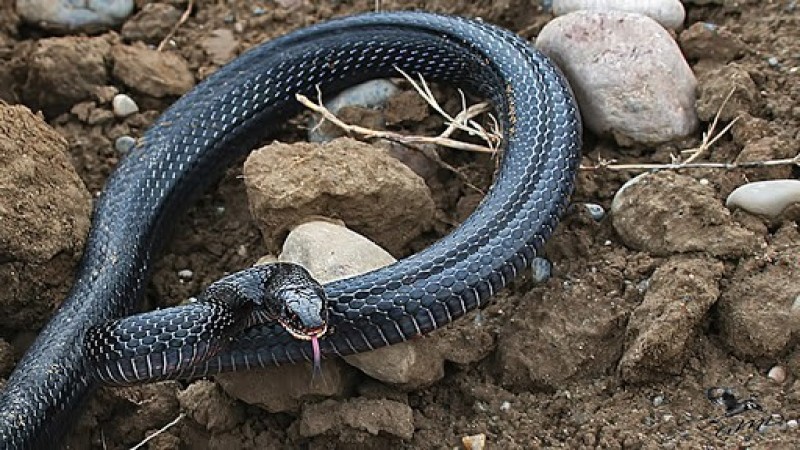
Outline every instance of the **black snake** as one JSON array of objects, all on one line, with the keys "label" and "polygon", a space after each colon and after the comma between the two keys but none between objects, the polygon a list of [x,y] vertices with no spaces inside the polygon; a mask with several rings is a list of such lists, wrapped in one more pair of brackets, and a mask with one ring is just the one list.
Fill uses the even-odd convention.
[{"label": "black snake", "polygon": [[[305,28],[254,48],[215,73],[167,109],[110,177],[97,205],[79,272],[70,294],[17,366],[0,397],[0,437],[4,448],[48,448],[68,429],[78,408],[98,382],[97,371],[88,361],[84,341],[89,328],[132,314],[149,278],[153,262],[169,226],[194,196],[208,187],[224,169],[301,108],[294,94],[315,95],[317,85],[327,94],[369,79],[397,76],[397,69],[456,86],[491,100],[500,118],[505,141],[503,161],[492,188],[474,213],[452,233],[424,251],[371,273],[325,285],[330,324],[335,331],[320,341],[322,354],[344,355],[393,344],[440,327],[483,304],[529,265],[553,230],[573,188],[581,143],[581,127],[578,111],[565,78],[544,56],[511,32],[476,20],[421,13],[402,12],[359,15]],[[278,325],[259,325],[236,333],[232,342],[211,358],[188,366],[177,376],[192,376],[304,360],[311,356],[311,344],[295,339]]]}]

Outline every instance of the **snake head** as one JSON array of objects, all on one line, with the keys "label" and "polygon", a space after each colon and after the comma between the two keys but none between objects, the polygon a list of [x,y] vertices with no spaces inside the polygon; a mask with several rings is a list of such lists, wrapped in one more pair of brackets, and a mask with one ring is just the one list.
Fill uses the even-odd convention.
[{"label": "snake head", "polygon": [[328,330],[328,322],[327,297],[323,288],[302,266],[288,263],[276,263],[273,267],[274,271],[267,283],[265,306],[273,320],[277,320],[285,330],[297,339],[308,340],[322,337]]},{"label": "snake head", "polygon": [[276,318],[279,323],[296,339],[309,340],[323,336],[327,332],[328,312],[325,306],[325,296],[324,291],[309,287],[287,286],[276,293],[282,304],[281,309]]}]

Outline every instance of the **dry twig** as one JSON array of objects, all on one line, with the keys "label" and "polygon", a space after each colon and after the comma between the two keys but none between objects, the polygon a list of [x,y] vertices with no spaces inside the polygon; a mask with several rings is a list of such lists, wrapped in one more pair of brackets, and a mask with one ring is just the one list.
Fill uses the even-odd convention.
[{"label": "dry twig", "polygon": [[614,171],[635,170],[669,170],[692,169],[723,169],[727,170],[747,168],[758,168],[788,165],[800,165],[800,152],[793,158],[785,159],[734,163],[716,162],[696,162],[700,157],[705,155],[708,151],[721,137],[725,135],[740,118],[740,116],[736,117],[717,133],[716,131],[722,111],[736,90],[735,85],[725,98],[718,109],[712,122],[703,134],[701,145],[695,148],[683,150],[681,153],[691,154],[687,159],[682,161],[680,157],[673,157],[673,162],[664,164],[652,163],[616,164],[614,160],[600,159],[597,164],[589,166],[581,166],[581,170],[610,170]]},{"label": "dry twig", "polygon": [[185,417],[186,413],[181,412],[175,419],[164,426],[158,430],[154,433],[148,436],[140,442],[131,448],[130,450],[137,450],[144,446],[148,442],[152,439],[159,435],[163,433],[170,428],[175,425]]},{"label": "dry twig", "polygon": [[[296,99],[302,104],[311,110],[321,115],[323,119],[328,121],[349,134],[356,134],[366,138],[380,138],[404,144],[433,144],[461,150],[484,153],[495,153],[494,142],[498,142],[499,136],[485,130],[479,126],[472,128],[469,126],[476,123],[470,119],[491,109],[487,103],[481,103],[465,108],[455,118],[444,112],[432,95],[423,95],[424,99],[438,112],[443,113],[448,123],[448,128],[438,136],[425,136],[407,135],[395,132],[376,130],[346,123],[340,119],[323,104],[321,91],[317,88],[318,97],[316,104],[307,97],[301,94],[296,94]],[[466,131],[473,135],[479,136],[485,140],[489,146],[484,146],[460,141],[449,137],[456,129]]]},{"label": "dry twig", "polygon": [[162,51],[168,41],[169,41],[173,38],[180,26],[188,20],[194,5],[194,0],[189,0],[186,9],[178,21],[173,27],[168,34],[159,44],[156,50],[158,52]]}]

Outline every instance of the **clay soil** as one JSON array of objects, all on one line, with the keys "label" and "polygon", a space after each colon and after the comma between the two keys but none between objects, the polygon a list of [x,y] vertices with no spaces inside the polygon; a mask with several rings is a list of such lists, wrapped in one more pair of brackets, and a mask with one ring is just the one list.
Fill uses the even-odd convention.
[{"label": "clay soil", "polygon": [[[207,413],[229,415],[199,423],[187,416],[149,444],[150,448],[461,448],[464,436],[484,434],[489,448],[739,448],[800,448],[800,431],[787,422],[800,417],[800,384],[795,380],[800,366],[796,341],[776,357],[762,358],[739,354],[715,323],[720,312],[715,305],[702,317],[679,363],[642,369],[619,365],[626,348],[626,326],[644,297],[640,286],[670,255],[653,255],[626,247],[607,217],[598,223],[579,212],[564,220],[546,251],[555,266],[552,280],[537,286],[525,275],[483,311],[493,347],[487,356],[477,363],[448,365],[444,379],[424,389],[402,392],[367,379],[361,396],[405,402],[412,408],[415,432],[410,439],[345,430],[308,438],[300,437],[298,414],[269,414],[253,406],[236,403]],[[178,302],[191,296],[224,273],[248,266],[266,252],[260,233],[250,217],[240,170],[235,168],[178,223],[176,236],[161,259],[147,295],[147,307]],[[688,8],[687,25],[701,20],[721,26],[743,42],[744,50],[735,63],[751,75],[761,101],[750,110],[766,130],[779,130],[796,144],[800,126],[800,72],[787,70],[800,65],[800,10],[790,1],[742,0]],[[291,30],[336,16],[372,10],[375,2],[366,0],[317,2],[284,0],[260,2],[200,0],[195,11],[176,33],[169,50],[181,53],[199,80],[219,66],[213,51],[201,45],[212,30],[231,29],[239,22],[237,53]],[[69,448],[127,449],[179,415],[174,382],[141,388],[103,389],[96,393],[68,441]],[[479,197],[472,185],[485,189],[495,168],[493,159],[440,152],[462,175],[440,169],[430,181],[441,222],[405,252],[427,245],[462,219]],[[68,103],[60,114],[46,115],[48,122],[67,139],[73,163],[90,192],[97,192],[117,161],[112,142],[120,130],[93,125]],[[383,9],[419,8],[476,17],[508,27],[531,39],[551,17],[528,0],[458,1],[383,1]],[[1,60],[16,61],[13,71],[5,71],[0,93],[6,101],[34,105],[10,87],[28,84],[23,91],[36,89],[17,55],[48,34],[22,24],[8,27]],[[584,160],[589,165],[601,156],[632,162],[664,162],[674,150],[698,145],[701,132],[685,141],[652,148],[620,150],[603,138],[588,135]],[[582,171],[574,201],[599,203],[608,209],[615,191],[638,171]],[[700,285],[696,289],[715,291],[735,282],[738,258],[709,256],[701,251],[677,265],[676,271],[694,271],[692,264],[709,265],[711,287]],[[725,418],[725,407],[707,399],[708,388],[727,387],[740,399],[753,398],[763,409]],[[758,173],[699,171],[683,174],[712,181],[721,202],[732,188]],[[138,135],[173,99],[136,98],[143,112],[124,131]],[[797,247],[796,223],[768,224],[749,218],[768,240],[780,229],[784,245]],[[41,324],[35,321],[3,332],[18,356]],[[737,156],[742,145],[727,136],[710,152],[710,159],[729,160]],[[305,138],[304,121],[295,121],[281,131],[280,140],[295,141]],[[425,117],[417,123],[403,123],[406,131],[430,131],[438,119]],[[766,372],[778,364],[790,373],[784,383],[771,382]],[[743,292],[769,287],[771,280],[763,278],[736,288]],[[64,292],[70,286],[69,267],[54,275]],[[190,280],[180,280],[176,273],[190,266],[195,273]],[[208,422],[232,422],[219,434]],[[187,2],[166,1],[183,10]]]}]

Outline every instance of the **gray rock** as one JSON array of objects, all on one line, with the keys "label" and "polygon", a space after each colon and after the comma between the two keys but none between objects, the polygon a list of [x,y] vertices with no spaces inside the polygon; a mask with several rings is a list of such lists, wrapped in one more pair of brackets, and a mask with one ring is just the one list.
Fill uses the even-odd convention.
[{"label": "gray rock", "polygon": [[606,212],[604,208],[600,205],[595,203],[585,203],[584,206],[587,211],[593,220],[600,222],[605,216]]},{"label": "gray rock", "polygon": [[115,145],[115,150],[121,154],[126,154],[131,151],[136,144],[136,139],[130,136],[124,135],[126,136],[121,136],[115,140],[114,147]]},{"label": "gray rock", "polygon": [[[376,79],[346,89],[325,103],[325,107],[335,114],[344,107],[349,106],[359,106],[367,108],[374,108],[383,106],[391,96],[396,94],[400,91],[395,84],[388,80],[382,79]],[[337,135],[332,135],[326,132],[325,128],[319,128],[320,116],[314,114],[309,122],[309,130],[308,139],[312,142],[325,142],[334,139]]]},{"label": "gray rock", "polygon": [[[323,283],[364,273],[393,263],[395,259],[387,252],[367,239],[339,225],[322,221],[316,221],[303,224],[295,228],[287,238],[279,260],[301,264],[307,268],[317,280]],[[410,388],[428,385],[444,376],[444,360],[433,337],[429,337],[378,349],[373,351],[345,357],[346,361],[370,376],[385,382]]]},{"label": "gray rock", "polygon": [[134,0],[16,0],[16,11],[24,21],[49,29],[62,30],[100,31],[122,23],[133,11]]},{"label": "gray rock", "polygon": [[553,14],[559,16],[581,10],[588,10],[605,12],[610,11],[621,11],[642,14],[655,20],[666,28],[675,29],[682,27],[685,17],[685,10],[680,1],[676,0],[553,0],[552,5]]},{"label": "gray rock", "polygon": [[568,77],[577,97],[586,125],[595,133],[613,135],[619,144],[666,142],[691,134],[698,126],[695,104],[696,79],[679,48],[668,32],[652,19],[638,14],[619,12],[578,11],[555,19],[546,25],[537,39],[536,46],[554,59]]},{"label": "gray rock", "polygon": [[128,117],[133,114],[139,112],[139,108],[135,101],[132,98],[125,94],[118,94],[113,97],[112,104],[113,111],[115,116],[122,118]]},{"label": "gray rock", "polygon": [[534,282],[541,284],[545,282],[550,279],[552,271],[552,263],[545,258],[539,257],[535,257],[531,263],[532,274]]},{"label": "gray rock", "polygon": [[435,209],[430,191],[421,178],[385,151],[351,139],[337,139],[324,144],[299,143],[293,144],[274,143],[253,152],[244,164],[244,176],[251,213],[254,216],[270,251],[277,250],[280,240],[289,229],[315,216],[330,217],[342,220],[348,227],[369,237],[392,253],[401,253],[410,241],[430,227]]},{"label": "gray rock", "polygon": [[739,187],[729,194],[725,204],[729,208],[740,208],[753,214],[760,215],[773,220],[777,218],[791,205],[800,203],[800,180],[787,179],[785,180],[769,180],[748,183]]},{"label": "gray rock", "polygon": [[642,303],[635,308],[628,322],[625,351],[619,363],[621,375],[626,382],[642,382],[657,379],[665,374],[681,374],[688,353],[694,346],[694,340],[709,309],[716,301],[720,293],[717,284],[722,275],[723,263],[708,257],[688,257],[678,256],[670,259],[655,271],[651,279],[650,286]]}]

